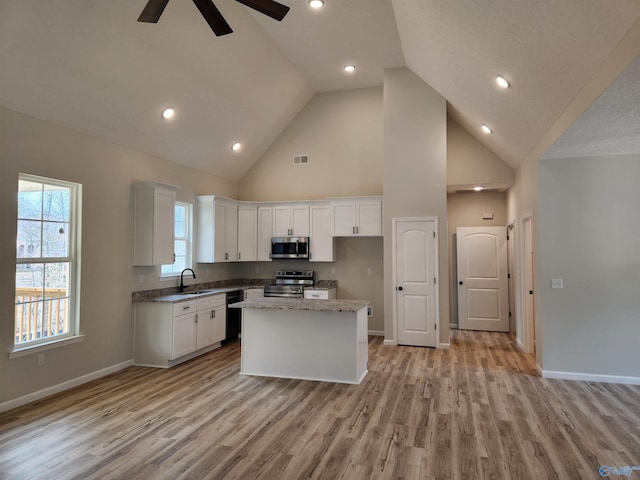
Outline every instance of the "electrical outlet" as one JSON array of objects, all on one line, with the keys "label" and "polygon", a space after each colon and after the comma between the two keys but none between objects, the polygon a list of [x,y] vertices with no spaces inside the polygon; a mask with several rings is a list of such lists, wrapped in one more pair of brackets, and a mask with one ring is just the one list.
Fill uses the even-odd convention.
[{"label": "electrical outlet", "polygon": [[37,355],[37,365],[39,366],[43,366],[45,362],[45,360],[44,353],[41,353]]},{"label": "electrical outlet", "polygon": [[139,282],[140,284],[144,283],[144,275],[139,275]]},{"label": "electrical outlet", "polygon": [[373,317],[373,308],[372,306],[368,306],[367,309],[367,313],[368,317]]},{"label": "electrical outlet", "polygon": [[561,278],[552,278],[551,281],[551,288],[554,289],[562,289],[563,287],[563,279]]},{"label": "electrical outlet", "polygon": [[367,270],[367,274],[368,276],[372,276],[372,269],[370,266]]},{"label": "electrical outlet", "polygon": [[335,273],[335,269],[333,266],[331,269],[331,274],[334,275]]}]

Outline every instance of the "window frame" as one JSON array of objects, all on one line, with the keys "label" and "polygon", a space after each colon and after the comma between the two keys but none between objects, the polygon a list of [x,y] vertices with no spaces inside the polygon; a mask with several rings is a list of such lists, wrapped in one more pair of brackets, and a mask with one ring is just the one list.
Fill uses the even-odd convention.
[{"label": "window frame", "polygon": [[[13,325],[14,331],[12,343],[13,346],[9,353],[10,358],[16,357],[64,344],[82,341],[85,336],[80,334],[80,273],[81,259],[80,255],[82,207],[82,187],[79,183],[24,173],[19,173],[16,192],[16,199],[20,191],[20,181],[42,184],[44,190],[48,186],[65,188],[69,190],[68,249],[67,256],[57,257],[43,257],[41,250],[39,257],[19,257],[16,250],[15,273],[21,264],[35,264],[44,265],[58,263],[68,263],[68,330],[67,332],[33,340],[16,343],[15,333],[17,325],[16,312],[18,304],[14,300],[14,316]],[[16,243],[18,239],[17,224],[21,219],[16,208]],[[14,276],[14,299],[17,293],[17,280]],[[41,302],[45,302],[44,296]]]},{"label": "window frame", "polygon": [[[193,268],[193,204],[186,202],[182,202],[176,201],[174,205],[174,233],[177,216],[175,211],[177,207],[185,208],[185,229],[186,237],[174,237],[174,263],[161,265],[160,270],[160,280],[172,279],[180,275],[183,269],[177,270],[175,269],[176,243],[179,241],[185,241],[185,268]],[[172,271],[163,271],[164,268],[170,266]]]}]

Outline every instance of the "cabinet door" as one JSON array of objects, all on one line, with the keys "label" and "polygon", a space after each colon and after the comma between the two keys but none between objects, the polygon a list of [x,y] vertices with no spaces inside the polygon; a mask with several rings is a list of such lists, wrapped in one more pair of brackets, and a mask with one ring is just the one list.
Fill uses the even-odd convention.
[{"label": "cabinet door", "polygon": [[331,207],[328,205],[312,205],[310,208],[310,254],[309,261],[330,262],[334,261],[334,240],[331,225]]},{"label": "cabinet door", "polygon": [[171,355],[170,359],[175,359],[195,351],[196,325],[197,312],[173,317],[172,328],[172,336]]},{"label": "cabinet door", "polygon": [[214,343],[219,342],[225,339],[226,335],[226,305],[221,305],[216,307],[212,310],[211,315],[211,330],[210,343]]},{"label": "cabinet door", "polygon": [[226,230],[227,222],[226,218],[227,214],[227,208],[225,204],[215,203],[214,208],[214,240],[213,244],[214,254],[214,262],[225,262],[228,253],[226,246],[227,239]]},{"label": "cabinet door", "polygon": [[174,218],[175,212],[174,208],[175,200],[175,192],[155,189],[154,194],[154,210],[153,243],[153,265],[173,264],[174,260],[174,239],[175,225]]},{"label": "cabinet door", "polygon": [[198,311],[196,325],[196,334],[195,349],[198,350],[207,346],[211,344],[211,334],[212,326],[211,315],[212,309],[207,310]]},{"label": "cabinet door", "polygon": [[310,212],[308,204],[300,204],[291,206],[291,227],[293,236],[297,236],[308,237],[310,234]]},{"label": "cabinet door", "polygon": [[345,236],[351,236],[355,235],[356,215],[355,202],[340,202],[332,204],[333,226],[333,235],[342,237]]},{"label": "cabinet door", "polygon": [[288,206],[274,206],[272,211],[273,217],[273,232],[272,236],[277,237],[282,237],[291,236],[291,208]]},{"label": "cabinet door", "polygon": [[273,227],[272,222],[273,210],[271,206],[266,207],[258,207],[258,229],[257,260],[260,261],[271,261],[271,242]]},{"label": "cabinet door", "polygon": [[226,257],[227,261],[233,262],[238,260],[238,209],[237,205],[226,205],[226,226],[225,239],[227,256]]},{"label": "cabinet door", "polygon": [[257,258],[257,243],[258,235],[257,206],[241,206],[238,210],[238,261],[255,261]]},{"label": "cabinet door", "polygon": [[360,201],[356,202],[356,233],[359,235],[382,236],[382,202],[378,200],[373,200],[371,201]]}]

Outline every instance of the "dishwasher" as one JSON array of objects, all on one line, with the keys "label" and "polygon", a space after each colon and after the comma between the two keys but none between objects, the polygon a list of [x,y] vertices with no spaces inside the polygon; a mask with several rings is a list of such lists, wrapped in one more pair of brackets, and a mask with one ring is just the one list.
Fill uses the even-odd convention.
[{"label": "dishwasher", "polygon": [[241,290],[235,290],[226,293],[226,302],[227,306],[226,313],[226,333],[224,343],[238,338],[241,331],[242,308],[230,308],[231,304],[240,302],[244,300],[244,292]]}]

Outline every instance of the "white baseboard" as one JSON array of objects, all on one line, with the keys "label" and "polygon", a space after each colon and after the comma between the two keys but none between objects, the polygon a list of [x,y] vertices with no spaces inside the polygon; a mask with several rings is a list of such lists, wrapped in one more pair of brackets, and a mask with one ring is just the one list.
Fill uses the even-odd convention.
[{"label": "white baseboard", "polygon": [[99,370],[53,386],[32,393],[0,404],[0,413],[41,399],[46,397],[102,377],[121,370],[133,365],[133,359]]},{"label": "white baseboard", "polygon": [[437,348],[449,350],[450,348],[450,343],[440,343]]},{"label": "white baseboard", "polygon": [[385,345],[392,346],[396,346],[397,344],[397,342],[393,339],[385,339],[383,343]]},{"label": "white baseboard", "polygon": [[545,370],[539,369],[543,378],[570,380],[573,380],[589,382],[614,383],[621,384],[640,385],[640,377],[622,376],[613,375],[593,374],[574,372],[569,372]]},{"label": "white baseboard", "polygon": [[520,340],[516,336],[516,344],[519,349],[523,352],[525,352],[524,346],[523,345]]},{"label": "white baseboard", "polygon": [[450,323],[450,329],[458,329],[459,324],[457,323]]},{"label": "white baseboard", "polygon": [[374,330],[369,330],[368,333],[369,336],[384,336],[384,331]]}]

